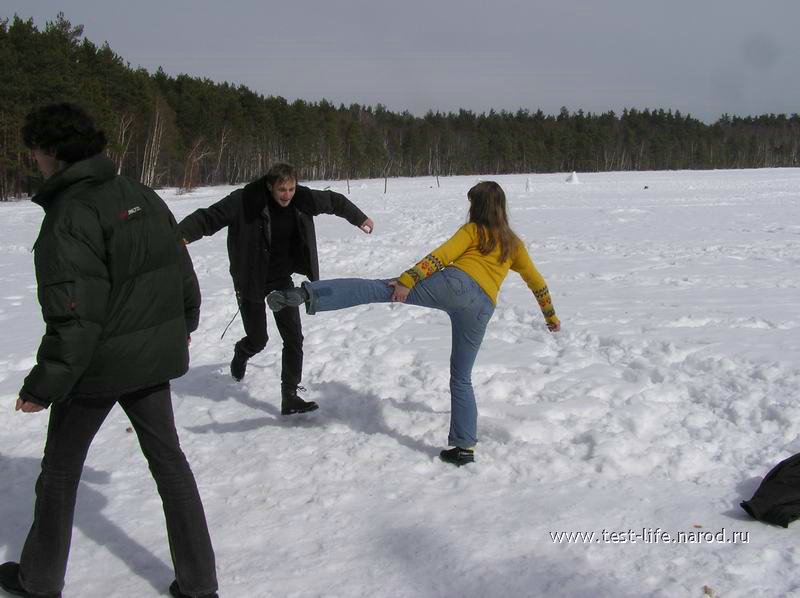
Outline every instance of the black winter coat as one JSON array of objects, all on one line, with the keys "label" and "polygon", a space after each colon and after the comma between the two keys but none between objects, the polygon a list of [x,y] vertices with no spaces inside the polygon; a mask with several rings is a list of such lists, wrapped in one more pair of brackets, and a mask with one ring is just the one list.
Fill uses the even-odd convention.
[{"label": "black winter coat", "polygon": [[[213,235],[224,227],[228,227],[227,245],[231,274],[238,297],[252,301],[263,301],[265,292],[265,284],[268,279],[271,244],[270,213],[267,203],[269,195],[265,178],[261,178],[239,189],[207,208],[197,210],[182,220],[178,226],[183,238],[190,243],[204,236]],[[313,217],[323,213],[332,214],[342,217],[355,226],[360,226],[368,217],[343,195],[332,191],[319,191],[298,184],[290,206],[295,210],[301,246],[295,249],[301,255],[294,255],[295,271],[313,281],[319,279],[319,266]]]},{"label": "black winter coat", "polygon": [[46,328],[37,355],[37,362],[25,380],[19,397],[45,406],[72,396],[112,396],[168,381],[187,372],[189,358],[187,337],[198,325],[200,301],[199,287],[188,253],[179,240],[175,220],[167,206],[152,189],[117,174],[113,163],[101,154],[73,164],[48,179],[33,200],[46,212],[33,250],[39,299]]}]

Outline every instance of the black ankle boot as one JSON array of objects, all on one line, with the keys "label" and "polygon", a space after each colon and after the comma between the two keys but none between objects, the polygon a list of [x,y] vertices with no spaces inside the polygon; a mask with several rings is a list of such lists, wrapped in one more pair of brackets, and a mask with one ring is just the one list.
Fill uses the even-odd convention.
[{"label": "black ankle boot", "polygon": [[451,449],[440,451],[440,460],[453,464],[459,467],[474,462],[474,450],[461,448],[457,446]]},{"label": "black ankle boot", "polygon": [[[174,580],[169,587],[169,591],[171,595],[175,598],[193,598],[187,594],[184,594],[179,588],[177,580]],[[214,593],[205,594],[197,598],[218,598],[218,592],[212,592]]]},{"label": "black ankle boot", "polygon": [[248,358],[244,354],[237,350],[235,350],[233,359],[230,364],[230,371],[231,375],[237,382],[242,380],[245,375]]},{"label": "black ankle boot", "polygon": [[288,415],[309,412],[318,409],[318,403],[311,401],[306,401],[297,395],[298,390],[306,391],[301,386],[291,390],[287,389],[282,390],[281,415]]},{"label": "black ankle boot", "polygon": [[0,587],[9,594],[26,598],[61,598],[62,593],[44,594],[36,594],[28,592],[22,587],[19,578],[19,564],[15,562],[6,562],[0,566]]}]

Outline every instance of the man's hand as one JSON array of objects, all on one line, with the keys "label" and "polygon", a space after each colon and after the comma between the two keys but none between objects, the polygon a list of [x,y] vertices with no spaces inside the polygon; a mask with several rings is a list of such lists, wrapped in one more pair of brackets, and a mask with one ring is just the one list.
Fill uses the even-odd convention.
[{"label": "man's hand", "polygon": [[367,218],[359,227],[361,230],[367,234],[371,234],[374,228],[374,224],[372,220],[373,219]]},{"label": "man's hand", "polygon": [[19,397],[16,402],[15,411],[21,411],[25,413],[33,413],[41,411],[46,408],[33,402],[25,401]]},{"label": "man's hand", "polygon": [[392,302],[405,302],[407,297],[412,290],[402,284],[397,280],[392,280],[387,284],[393,288],[393,293],[391,299]]}]

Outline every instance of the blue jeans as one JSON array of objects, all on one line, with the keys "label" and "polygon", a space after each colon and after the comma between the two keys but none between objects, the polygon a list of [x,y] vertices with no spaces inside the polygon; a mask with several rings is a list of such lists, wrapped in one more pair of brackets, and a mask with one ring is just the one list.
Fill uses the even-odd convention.
[{"label": "blue jeans", "polygon": [[[447,267],[416,284],[407,298],[406,303],[441,310],[447,313],[451,321],[452,339],[450,363],[451,419],[448,444],[466,448],[474,446],[477,441],[477,410],[471,378],[472,369],[488,323],[494,311],[494,303],[472,277],[455,267]],[[386,280],[354,279],[336,279],[302,283],[310,296],[307,309],[309,314],[324,311],[332,311],[365,304],[390,302],[393,291]]]}]

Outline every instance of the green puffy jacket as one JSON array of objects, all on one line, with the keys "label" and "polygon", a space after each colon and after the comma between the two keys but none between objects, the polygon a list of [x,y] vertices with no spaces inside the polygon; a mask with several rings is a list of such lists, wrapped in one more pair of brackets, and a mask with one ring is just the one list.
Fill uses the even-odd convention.
[{"label": "green puffy jacket", "polygon": [[46,212],[33,250],[39,299],[46,328],[37,355],[37,362],[25,380],[19,397],[45,406],[71,397],[112,396],[168,381],[185,373],[188,368],[188,335],[198,326],[200,293],[189,255],[179,240],[175,220],[167,206],[152,189],[115,173],[114,163],[100,155],[75,163],[48,179],[33,200]]}]

